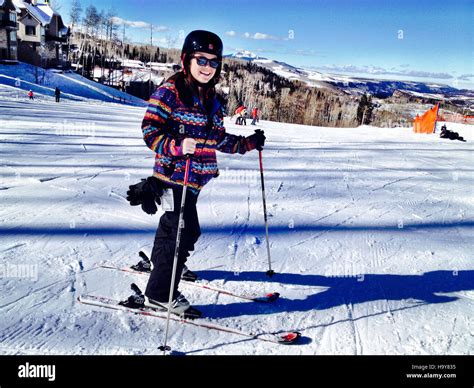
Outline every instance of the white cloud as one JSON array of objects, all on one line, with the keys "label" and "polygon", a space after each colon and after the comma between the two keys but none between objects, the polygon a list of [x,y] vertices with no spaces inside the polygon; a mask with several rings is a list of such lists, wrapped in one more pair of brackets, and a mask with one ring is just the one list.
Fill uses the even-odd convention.
[{"label": "white cloud", "polygon": [[257,32],[254,34],[253,35],[248,32],[243,33],[243,37],[247,39],[260,40],[281,40],[281,38],[271,35],[259,32]]},{"label": "white cloud", "polygon": [[225,34],[232,37],[236,36],[236,32],[232,30],[230,31],[226,31]]},{"label": "white cloud", "polygon": [[292,54],[294,54],[304,56],[322,56],[321,53],[314,51],[316,50],[310,50],[298,49],[292,52]]},{"label": "white cloud", "polygon": [[255,32],[253,39],[260,40],[277,40],[280,38],[271,35],[257,32],[256,34]]},{"label": "white cloud", "polygon": [[253,49],[252,51],[259,53],[275,53],[278,51],[274,50],[268,49],[256,48],[258,49]]},{"label": "white cloud", "polygon": [[[147,22],[141,21],[132,21],[123,19],[119,17],[113,17],[113,22],[117,25],[124,25],[133,28],[144,28],[149,29],[151,26],[151,24]],[[165,26],[153,26],[153,31],[158,32],[160,32],[169,31],[169,28]]]},{"label": "white cloud", "polygon": [[371,74],[378,75],[389,75],[408,76],[420,78],[429,78],[447,80],[455,78],[451,74],[445,73],[441,73],[431,72],[416,70],[393,70],[385,69],[381,67],[373,66],[357,66],[349,64],[350,65],[336,65],[332,65],[318,66],[317,69],[325,71],[336,72],[359,73]]},{"label": "white cloud", "polygon": [[165,26],[153,26],[153,31],[156,32],[163,32],[170,31],[170,28]]}]

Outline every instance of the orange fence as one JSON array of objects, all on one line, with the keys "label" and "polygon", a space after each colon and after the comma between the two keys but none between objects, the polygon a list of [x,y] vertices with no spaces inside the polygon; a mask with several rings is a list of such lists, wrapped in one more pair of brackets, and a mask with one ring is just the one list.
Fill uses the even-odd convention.
[{"label": "orange fence", "polygon": [[425,112],[421,117],[418,115],[415,117],[413,125],[413,131],[416,133],[434,133],[436,122],[438,117],[439,105],[438,103],[437,105]]},{"label": "orange fence", "polygon": [[472,115],[463,115],[463,114],[446,111],[447,112],[441,112],[438,117],[438,121],[449,122],[457,123],[470,124],[474,124],[474,116]]}]

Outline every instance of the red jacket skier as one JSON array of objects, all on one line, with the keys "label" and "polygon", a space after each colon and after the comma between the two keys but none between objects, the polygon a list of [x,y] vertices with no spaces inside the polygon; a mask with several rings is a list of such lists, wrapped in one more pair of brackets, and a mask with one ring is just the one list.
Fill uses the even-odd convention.
[{"label": "red jacket skier", "polygon": [[258,108],[256,107],[254,107],[251,114],[253,120],[252,121],[251,125],[256,125],[256,121],[257,123],[259,120],[258,112]]}]

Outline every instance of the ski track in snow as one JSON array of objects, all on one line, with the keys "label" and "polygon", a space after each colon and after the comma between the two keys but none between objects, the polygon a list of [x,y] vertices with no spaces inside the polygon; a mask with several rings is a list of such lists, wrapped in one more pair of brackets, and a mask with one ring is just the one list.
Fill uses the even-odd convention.
[{"label": "ski track in snow", "polygon": [[[448,128],[460,132],[469,142],[463,143],[412,133],[410,128],[380,128],[366,127],[342,129],[302,126],[261,121],[259,127],[266,131],[267,142],[263,156],[272,263],[277,275],[269,280],[264,274],[268,267],[257,151],[244,155],[217,154],[221,176],[208,184],[199,196],[198,209],[202,235],[187,264],[215,286],[241,293],[281,292],[281,299],[273,304],[262,305],[191,287],[182,287],[189,300],[205,312],[209,320],[253,333],[299,330],[305,338],[299,346],[278,346],[172,322],[169,343],[178,352],[193,354],[474,354],[474,324],[470,313],[474,305],[473,231],[474,211],[473,126],[448,123]],[[150,253],[159,216],[148,216],[124,200],[129,185],[152,173],[153,155],[142,142],[140,126],[145,108],[79,101],[54,104],[19,100],[13,87],[0,86],[0,222],[0,253],[2,260],[0,311],[0,354],[159,354],[165,322],[152,318],[110,312],[77,304],[76,297],[85,292],[122,299],[128,296],[132,280],[144,289],[147,278],[96,268],[97,264],[107,262],[123,267],[137,262],[139,249]],[[36,270],[37,280],[6,272],[22,264]],[[235,125],[226,119],[228,132],[249,136],[255,127]]]}]

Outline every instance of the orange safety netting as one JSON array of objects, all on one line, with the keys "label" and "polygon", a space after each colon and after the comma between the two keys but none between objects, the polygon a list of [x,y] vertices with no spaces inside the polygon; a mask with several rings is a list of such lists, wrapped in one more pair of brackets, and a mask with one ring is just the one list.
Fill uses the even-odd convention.
[{"label": "orange safety netting", "polygon": [[416,133],[434,133],[436,123],[439,109],[439,104],[425,112],[421,117],[418,114],[414,120],[413,131]]},{"label": "orange safety netting", "polygon": [[450,122],[457,123],[470,124],[474,124],[474,115],[464,115],[460,113],[446,111],[442,113],[440,109],[440,111],[438,115],[438,122]]}]

